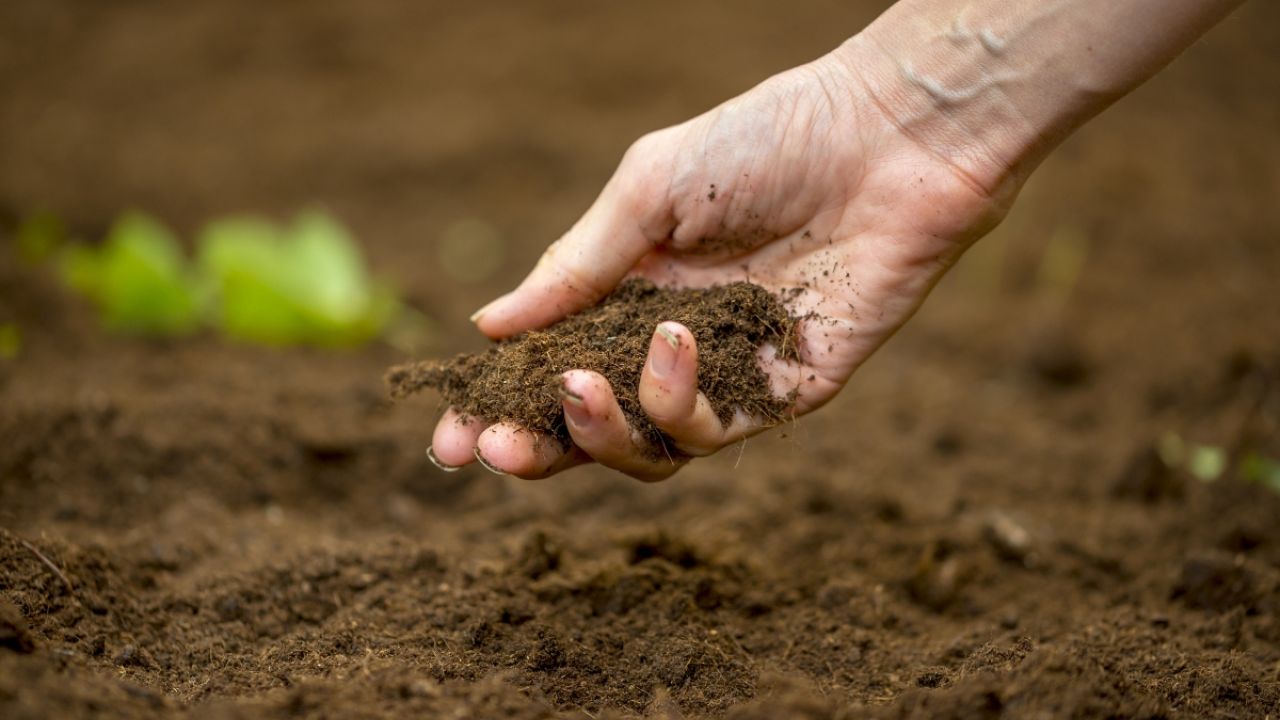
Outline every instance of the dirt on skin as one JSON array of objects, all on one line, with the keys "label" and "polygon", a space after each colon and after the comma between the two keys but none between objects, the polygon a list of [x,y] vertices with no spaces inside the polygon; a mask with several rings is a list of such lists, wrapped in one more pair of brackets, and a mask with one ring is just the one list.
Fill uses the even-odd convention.
[{"label": "dirt on skin", "polygon": [[[18,356],[0,361],[0,717],[9,718],[736,718],[1267,718],[1280,704],[1280,494],[1244,471],[1254,453],[1280,460],[1280,313],[1275,312],[1280,239],[1280,5],[1251,2],[1166,71],[1073,138],[1032,177],[1007,221],[960,262],[917,316],[824,409],[646,486],[590,466],[536,484],[495,476],[475,466],[441,474],[424,457],[439,397],[388,402],[379,374],[408,355],[381,346],[348,353],[251,349],[204,336],[165,342],[107,336],[45,269],[13,261],[12,221],[35,206],[59,211],[81,237],[98,237],[121,208],[144,207],[189,232],[212,215],[252,209],[283,217],[316,200],[353,225],[372,261],[439,323],[437,344],[417,356],[485,351],[467,315],[514,284],[596,196],[631,138],[680,120],[837,44],[882,8],[874,4],[745,0],[728,13],[717,3],[337,2],[111,3],[49,0],[0,4],[0,318],[22,329]],[[482,217],[506,243],[500,270],[483,282],[446,275],[439,250],[454,224]],[[1227,467],[1211,482],[1170,461],[1173,442],[1222,448]],[[1041,283],[1066,249],[1085,264],[1071,289]]]},{"label": "dirt on skin", "polygon": [[675,452],[673,442],[648,419],[640,403],[637,389],[655,329],[660,322],[677,321],[692,333],[698,353],[698,386],[724,424],[739,410],[765,424],[784,421],[791,403],[774,395],[759,363],[759,350],[770,344],[782,360],[796,360],[796,320],[770,291],[746,281],[708,288],[663,289],[644,279],[631,279],[595,306],[538,331],[527,332],[495,345],[483,353],[463,354],[447,361],[428,361],[395,366],[385,376],[392,397],[404,398],[425,389],[437,389],[445,403],[467,416],[514,424],[567,445],[571,441],[562,410],[565,392],[561,376],[572,368],[596,371],[608,380],[623,413],[653,460]]}]

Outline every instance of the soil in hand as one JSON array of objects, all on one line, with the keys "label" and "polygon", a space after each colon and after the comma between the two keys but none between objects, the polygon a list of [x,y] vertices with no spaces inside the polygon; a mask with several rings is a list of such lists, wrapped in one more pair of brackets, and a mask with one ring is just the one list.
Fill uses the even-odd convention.
[{"label": "soil in hand", "polygon": [[574,369],[594,370],[607,378],[625,415],[654,458],[670,451],[671,444],[645,414],[638,399],[638,384],[656,326],[663,321],[678,321],[692,332],[698,352],[698,384],[723,423],[729,421],[737,409],[768,423],[785,419],[791,399],[774,396],[758,360],[758,350],[772,344],[782,359],[796,359],[796,320],[770,291],[745,281],[707,288],[663,289],[644,279],[629,280],[599,304],[543,330],[531,331],[498,343],[483,353],[459,355],[448,361],[426,361],[392,367],[386,378],[392,396],[402,398],[429,387],[439,390],[446,403],[468,416],[508,422],[568,443],[569,435],[561,410],[564,372]]}]

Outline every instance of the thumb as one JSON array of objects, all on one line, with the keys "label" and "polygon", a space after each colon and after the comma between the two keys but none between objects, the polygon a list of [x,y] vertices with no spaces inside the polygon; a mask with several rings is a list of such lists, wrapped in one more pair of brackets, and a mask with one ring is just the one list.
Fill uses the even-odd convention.
[{"label": "thumb", "polygon": [[670,236],[674,222],[667,191],[670,186],[671,161],[659,132],[643,137],[631,146],[615,173],[591,207],[565,235],[550,245],[526,279],[513,291],[489,303],[470,318],[484,334],[496,339],[547,326],[567,315],[590,306],[612,291],[642,257]]}]

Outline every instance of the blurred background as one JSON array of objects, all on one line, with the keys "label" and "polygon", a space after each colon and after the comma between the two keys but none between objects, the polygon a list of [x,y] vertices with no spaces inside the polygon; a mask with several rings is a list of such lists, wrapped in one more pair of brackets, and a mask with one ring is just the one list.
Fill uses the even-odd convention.
[{"label": "blurred background", "polygon": [[[282,219],[317,202],[355,230],[378,273],[385,274],[452,332],[471,334],[461,322],[479,302],[512,285],[536,256],[586,208],[629,142],[647,130],[682,121],[782,70],[822,54],[874,18],[884,3],[802,2],[782,10],[764,1],[739,4],[730,11],[715,3],[494,2],[473,6],[426,2],[219,2],[172,4],[142,0],[105,3],[20,0],[6,4],[0,35],[0,158],[0,210],[9,223],[39,207],[58,213],[78,233],[99,237],[124,208],[151,211],[188,238],[208,219],[229,213],[258,212]],[[1152,271],[1179,260],[1179,241],[1223,228],[1220,253],[1246,252],[1276,235],[1276,26],[1265,3],[1254,3],[1201,44],[1195,62],[1181,63],[1065,146],[1030,186],[1018,211],[959,273],[975,291],[996,295],[1034,283],[1042,251],[1060,231],[1086,246],[1089,264],[1113,265],[1112,246]],[[1200,282],[1217,294],[1240,284],[1222,273],[1205,273]],[[1152,227],[1148,214],[1187,217]],[[1153,252],[1129,252],[1148,239]]]}]

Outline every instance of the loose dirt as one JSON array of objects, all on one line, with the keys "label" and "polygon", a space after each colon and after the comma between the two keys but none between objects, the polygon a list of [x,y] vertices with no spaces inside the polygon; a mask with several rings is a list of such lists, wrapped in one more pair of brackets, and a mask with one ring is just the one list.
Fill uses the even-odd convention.
[{"label": "loose dirt", "polygon": [[562,374],[575,368],[600,372],[611,384],[620,407],[648,453],[656,460],[675,445],[650,421],[639,403],[638,386],[655,329],[660,322],[678,321],[692,333],[698,353],[698,385],[723,423],[728,423],[738,409],[768,425],[783,421],[790,405],[787,399],[774,396],[757,357],[765,344],[774,347],[780,360],[796,360],[796,321],[777,298],[759,285],[743,282],[709,288],[663,289],[644,279],[629,280],[594,307],[571,316],[543,330],[522,333],[479,354],[462,354],[448,361],[431,361],[395,366],[385,378],[393,397],[404,398],[427,388],[438,389],[444,402],[467,416],[508,422],[566,444],[571,441],[562,411],[563,391]]}]

